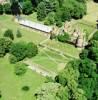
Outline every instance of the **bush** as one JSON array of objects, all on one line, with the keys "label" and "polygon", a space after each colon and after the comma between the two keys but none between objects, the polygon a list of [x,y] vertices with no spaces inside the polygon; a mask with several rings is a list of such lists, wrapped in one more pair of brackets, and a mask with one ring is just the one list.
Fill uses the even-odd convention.
[{"label": "bush", "polygon": [[29,1],[27,1],[23,3],[23,7],[22,10],[23,14],[27,15],[31,14],[33,10],[32,3]]},{"label": "bush", "polygon": [[17,62],[17,58],[13,55],[10,55],[9,58],[11,64],[15,64]]},{"label": "bush", "polygon": [[19,43],[13,43],[11,46],[10,50],[10,54],[14,55],[17,59],[17,61],[19,61],[23,60],[26,56],[26,44],[22,42],[17,42]]},{"label": "bush", "polygon": [[55,13],[54,12],[50,12],[45,20],[44,24],[47,25],[51,25],[55,23]]},{"label": "bush", "polygon": [[21,75],[25,74],[27,70],[27,66],[25,64],[21,63],[17,63],[15,66],[15,74],[20,76]]},{"label": "bush", "polygon": [[0,98],[2,98],[2,95],[0,90]]},{"label": "bush", "polygon": [[27,44],[26,57],[30,58],[36,56],[37,53],[38,55],[38,50],[37,46],[33,43],[29,43]]},{"label": "bush", "polygon": [[12,43],[12,41],[8,39],[4,38],[0,38],[0,57],[2,57],[7,53],[9,52],[10,47]]},{"label": "bush", "polygon": [[29,86],[23,86],[22,89],[24,91],[29,91],[30,87],[29,89]]},{"label": "bush", "polygon": [[70,39],[70,37],[68,33],[65,33],[57,36],[58,40],[58,41],[63,42],[68,42]]},{"label": "bush", "polygon": [[0,15],[4,14],[3,13],[3,5],[0,4]]},{"label": "bush", "polygon": [[5,14],[11,14],[11,5],[8,3],[6,3],[3,5]]},{"label": "bush", "polygon": [[96,31],[93,36],[93,39],[98,41],[98,31]]},{"label": "bush", "polygon": [[17,59],[17,61],[20,61],[27,57],[31,58],[32,57],[36,56],[37,52],[38,54],[38,49],[36,45],[32,43],[29,43],[27,44],[23,42],[19,42],[17,43],[13,43],[11,46],[10,50],[10,54],[14,55]]},{"label": "bush", "polygon": [[14,36],[12,30],[9,29],[5,31],[4,36],[5,37],[7,37],[13,40],[14,40]]},{"label": "bush", "polygon": [[17,31],[16,37],[19,38],[23,37],[22,36],[22,33],[18,30]]},{"label": "bush", "polygon": [[38,20],[43,21],[45,18],[47,14],[46,13],[46,8],[44,2],[40,2],[38,5],[37,10],[37,18]]}]

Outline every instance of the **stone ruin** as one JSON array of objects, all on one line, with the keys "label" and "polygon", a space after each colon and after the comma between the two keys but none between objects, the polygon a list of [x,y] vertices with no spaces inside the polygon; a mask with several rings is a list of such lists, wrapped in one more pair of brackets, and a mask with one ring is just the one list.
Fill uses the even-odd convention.
[{"label": "stone ruin", "polygon": [[63,28],[64,32],[65,32],[69,34],[71,38],[70,42],[74,43],[75,45],[76,46],[80,48],[83,48],[85,45],[86,39],[85,38],[85,34],[82,30],[82,33],[79,28],[77,28],[73,30],[72,29],[71,24],[70,26],[70,22],[68,22],[64,24],[64,30]]}]

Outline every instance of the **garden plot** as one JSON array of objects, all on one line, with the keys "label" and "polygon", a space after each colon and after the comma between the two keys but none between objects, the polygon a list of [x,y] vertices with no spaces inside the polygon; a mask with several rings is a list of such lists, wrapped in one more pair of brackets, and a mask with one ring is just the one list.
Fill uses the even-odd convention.
[{"label": "garden plot", "polygon": [[46,48],[44,49],[42,50],[41,48],[41,50],[37,56],[33,58],[32,57],[32,62],[39,64],[39,66],[40,66],[45,69],[51,71],[57,72],[64,68],[65,66],[68,62],[69,61],[71,60],[66,57],[61,55],[62,54],[58,54],[55,52],[51,51]]}]

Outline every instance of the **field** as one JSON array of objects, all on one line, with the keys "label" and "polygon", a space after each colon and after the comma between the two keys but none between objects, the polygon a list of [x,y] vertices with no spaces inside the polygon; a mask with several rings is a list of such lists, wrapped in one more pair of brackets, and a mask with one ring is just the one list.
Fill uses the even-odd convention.
[{"label": "field", "polygon": [[15,37],[15,40],[16,42],[19,41],[34,42],[34,43],[39,44],[42,40],[46,39],[46,36],[43,34],[39,32],[33,31],[31,30],[33,29],[25,28],[21,26],[17,23],[16,24],[13,20],[13,17],[9,15],[10,16],[4,15],[2,16],[0,16],[0,37],[2,37],[5,30],[10,29],[12,29],[15,36],[16,36],[17,30],[21,30],[20,31],[22,34],[22,38],[20,38],[20,39]]},{"label": "field", "polygon": [[[16,76],[14,73],[14,65],[11,65],[8,60],[8,56],[8,55],[4,57],[6,58],[0,58],[0,91],[2,91],[2,98],[0,100],[18,100],[16,99],[21,100],[35,100],[34,95],[35,92],[38,87],[43,83],[45,79],[43,77],[36,73],[31,71],[31,70],[28,69],[25,75],[21,76]],[[26,92],[27,91],[23,91],[20,89],[24,86],[29,86],[30,88],[30,90]]]}]

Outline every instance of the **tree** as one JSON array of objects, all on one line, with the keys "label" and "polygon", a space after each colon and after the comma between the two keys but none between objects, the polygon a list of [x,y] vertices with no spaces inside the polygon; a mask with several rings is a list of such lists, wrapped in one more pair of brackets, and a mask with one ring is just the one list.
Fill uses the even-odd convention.
[{"label": "tree", "polygon": [[3,5],[0,4],[0,15],[4,14],[3,13]]},{"label": "tree", "polygon": [[58,40],[58,41],[63,42],[67,42],[71,39],[70,38],[69,34],[65,32],[65,33],[57,36]]},{"label": "tree", "polygon": [[8,39],[4,38],[0,38],[0,57],[2,57],[7,53],[9,52],[10,47],[12,43],[12,41]]},{"label": "tree", "polygon": [[97,40],[98,42],[98,32],[97,30],[94,34],[92,39]]},{"label": "tree", "polygon": [[18,30],[17,31],[16,37],[18,38],[22,37],[22,33]]},{"label": "tree", "polygon": [[82,51],[83,52],[79,54],[80,58],[83,59],[87,58],[88,56],[88,51],[89,50],[85,49]]},{"label": "tree", "polygon": [[32,43],[25,44],[27,43],[24,42],[20,42],[16,43],[13,43],[10,48],[10,54],[11,54],[16,57],[17,61],[20,61],[27,57],[31,58],[32,57],[36,56],[37,52],[38,54],[38,49],[36,45]]},{"label": "tree", "polygon": [[11,46],[10,50],[10,54],[14,55],[17,59],[17,61],[19,61],[23,60],[26,56],[26,51],[27,47],[26,49],[26,44],[22,42],[17,42],[19,43],[13,43]]},{"label": "tree", "polygon": [[31,1],[26,1],[23,3],[23,7],[22,10],[23,14],[27,15],[32,14],[33,8]]},{"label": "tree", "polygon": [[44,2],[40,2],[38,5],[37,10],[37,18],[38,20],[43,21],[45,19],[46,15],[46,8]]},{"label": "tree", "polygon": [[33,43],[28,43],[27,45],[26,56],[29,58],[36,56],[38,54],[38,50],[37,46]]},{"label": "tree", "polygon": [[5,37],[7,37],[13,40],[14,40],[14,36],[12,30],[9,29],[5,31],[4,36]]},{"label": "tree", "polygon": [[16,1],[12,1],[11,6],[11,10],[13,15],[20,15],[21,11],[20,13],[20,9],[19,2],[15,0]]},{"label": "tree", "polygon": [[5,14],[11,14],[11,7],[10,3],[6,3],[3,5]]},{"label": "tree", "polygon": [[51,25],[55,23],[55,13],[54,12],[50,12],[46,18],[44,24],[49,25]]},{"label": "tree", "polygon": [[21,63],[17,63],[15,66],[15,74],[20,76],[21,75],[25,74],[27,70],[27,66],[25,64]]}]

